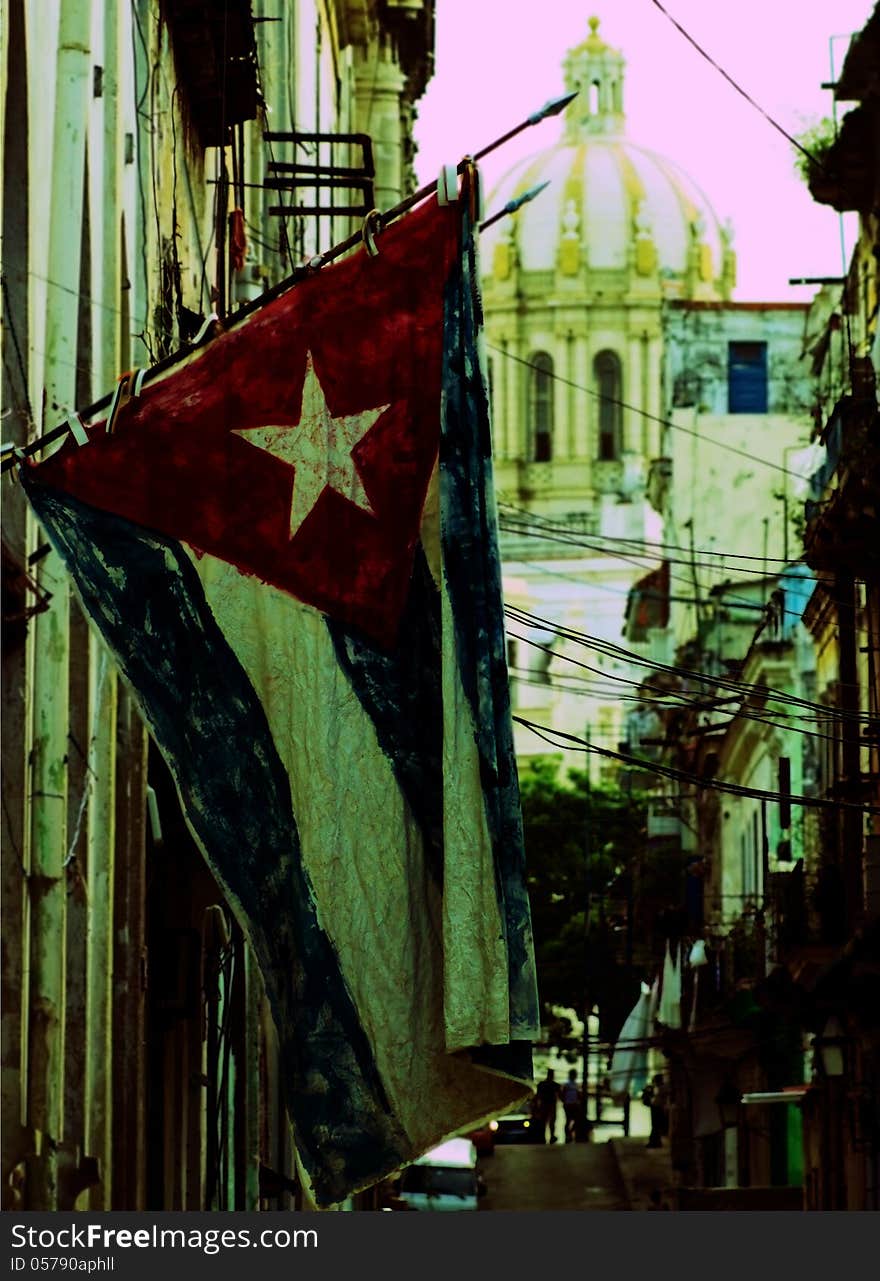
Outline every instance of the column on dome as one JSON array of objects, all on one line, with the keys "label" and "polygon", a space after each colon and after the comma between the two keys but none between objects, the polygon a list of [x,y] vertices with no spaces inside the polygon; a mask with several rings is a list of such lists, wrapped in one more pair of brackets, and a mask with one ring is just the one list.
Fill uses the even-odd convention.
[{"label": "column on dome", "polygon": [[509,410],[507,398],[506,366],[508,362],[506,356],[507,338],[502,336],[497,339],[497,350],[490,349],[487,354],[492,363],[492,379],[491,384],[494,454],[500,460],[506,460],[510,457],[509,440]]},{"label": "column on dome", "polygon": [[644,199],[640,198],[636,203],[633,218],[634,266],[637,276],[648,277],[655,275],[658,269],[659,259],[656,244],[653,238],[653,229],[646,210]]},{"label": "column on dome", "polygon": [[580,217],[576,199],[569,195],[564,205],[562,217],[562,229],[558,257],[558,268],[561,274],[569,276],[577,276],[580,270],[581,262]]},{"label": "column on dome", "polygon": [[642,329],[640,336],[640,364],[641,386],[639,405],[643,412],[640,431],[641,449],[642,457],[648,460],[651,456],[650,443],[650,420],[648,414],[652,413],[651,402],[651,390],[649,381],[650,359],[650,336],[648,330]]},{"label": "column on dome", "polygon": [[641,334],[629,334],[627,345],[627,360],[624,372],[624,393],[622,399],[633,408],[622,415],[621,452],[642,452],[642,425],[644,420],[640,411],[645,409],[643,390],[644,381],[643,372],[643,360],[644,352]]},{"label": "column on dome", "polygon": [[705,294],[705,286],[711,283],[713,270],[710,247],[705,243],[706,227],[705,218],[698,209],[689,220],[689,243],[687,259],[687,288],[689,297],[698,297]]},{"label": "column on dome", "polygon": [[508,458],[525,460],[527,447],[525,420],[525,376],[528,371],[521,361],[523,357],[521,341],[517,338],[509,341],[507,347],[505,385],[505,394],[508,407],[507,420],[507,448]]},{"label": "column on dome", "polygon": [[660,421],[662,407],[661,403],[662,361],[662,343],[659,335],[652,335],[649,341],[648,354],[648,386],[650,390],[650,402],[646,407],[652,416],[647,422],[648,434],[648,447],[645,457],[652,459],[660,456],[661,448],[661,431],[662,425]]},{"label": "column on dome", "polygon": [[565,378],[564,389],[564,414],[560,421],[559,456],[567,460],[572,459],[575,455],[575,422],[576,416],[575,393],[575,385],[577,381],[577,372],[575,366],[575,332],[568,327],[561,342],[561,347],[564,352],[564,360],[562,364],[562,372]]},{"label": "column on dome", "polygon": [[493,259],[493,276],[498,281],[506,281],[514,271],[516,264],[515,229],[513,219],[509,218],[505,222],[498,234],[498,238],[495,245]]},{"label": "column on dome", "polygon": [[571,428],[571,457],[583,464],[583,485],[588,488],[592,479],[592,467],[595,450],[591,428],[594,410],[589,390],[592,386],[592,375],[590,364],[588,337],[585,330],[575,332],[572,347],[574,370],[572,381],[576,384],[574,391],[574,410]]},{"label": "column on dome", "polygon": [[566,343],[564,333],[556,333],[550,349],[553,360],[553,403],[552,440],[552,461],[558,461],[566,457],[567,452],[565,443],[568,429],[568,410],[567,399]]},{"label": "column on dome", "polygon": [[721,228],[722,258],[721,283],[722,297],[726,300],[730,298],[736,283],[736,255],[734,247],[734,230],[732,222],[728,218]]}]

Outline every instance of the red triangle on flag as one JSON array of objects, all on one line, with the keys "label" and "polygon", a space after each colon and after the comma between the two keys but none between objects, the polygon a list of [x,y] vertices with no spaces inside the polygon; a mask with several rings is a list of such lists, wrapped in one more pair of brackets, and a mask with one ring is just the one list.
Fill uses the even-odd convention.
[{"label": "red triangle on flag", "polygon": [[382,233],[377,258],[360,251],[298,284],[217,339],[184,366],[151,385],[120,411],[112,436],[100,424],[89,428],[90,444],[80,449],[71,442],[34,469],[37,478],[83,501],[214,555],[390,645],[404,605],[423,506],[439,443],[445,283],[457,251],[458,221],[455,208],[439,208],[433,199]]}]

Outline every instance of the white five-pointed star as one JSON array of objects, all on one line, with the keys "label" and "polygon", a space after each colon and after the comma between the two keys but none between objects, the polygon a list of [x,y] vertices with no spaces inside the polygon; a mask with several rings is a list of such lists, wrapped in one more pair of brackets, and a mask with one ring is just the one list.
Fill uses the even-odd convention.
[{"label": "white five-pointed star", "polygon": [[352,450],[389,406],[385,405],[348,416],[334,417],[330,412],[309,351],[307,355],[300,416],[298,426],[265,426],[233,431],[253,446],[263,449],[295,468],[290,517],[290,536],[292,540],[326,486],[330,487],[363,510],[372,514],[372,508],[356,468]]}]

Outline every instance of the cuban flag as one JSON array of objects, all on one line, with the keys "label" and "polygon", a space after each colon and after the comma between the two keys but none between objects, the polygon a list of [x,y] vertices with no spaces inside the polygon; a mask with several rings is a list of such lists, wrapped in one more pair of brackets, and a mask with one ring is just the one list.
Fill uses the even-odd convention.
[{"label": "cuban flag", "polygon": [[531,1091],[531,1042],[538,1033],[536,986],[508,693],[475,244],[466,209],[430,201],[382,233],[377,258],[361,252],[306,279],[225,333],[121,409],[112,433],[94,423],[82,448],[71,439],[47,461],[23,467],[22,481],[36,514],[71,575],[87,615],[106,642],[172,772],[187,823],[257,955],[277,1028],[298,1154],[318,1206],[330,1205],[394,1172],[446,1137],[508,1111]]}]

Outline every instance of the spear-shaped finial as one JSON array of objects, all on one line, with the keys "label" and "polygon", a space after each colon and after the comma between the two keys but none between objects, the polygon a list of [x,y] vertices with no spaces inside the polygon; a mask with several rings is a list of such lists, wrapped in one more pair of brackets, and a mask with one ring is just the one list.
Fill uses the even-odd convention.
[{"label": "spear-shaped finial", "polygon": [[539,123],[543,120],[560,112],[577,96],[577,90],[557,98],[549,100],[539,109],[530,115],[516,126],[481,150],[475,153],[473,159],[478,161],[498,148],[527,128]]},{"label": "spear-shaped finial", "polygon": [[[305,276],[363,242],[363,235],[360,231],[314,258],[309,264],[295,269],[290,275],[256,299],[243,305],[224,322],[228,328],[285,291]],[[578,94],[574,91],[548,102],[506,133],[458,165],[458,173],[463,172],[466,166],[480,160],[526,129],[551,116],[559,114]],[[438,184],[432,181],[387,211],[377,216],[373,225],[374,234],[435,191]],[[33,454],[61,437],[71,429],[66,421],[19,451],[25,455]],[[145,381],[149,381],[191,353],[192,347],[188,346],[161,360],[147,371]],[[500,217],[515,210],[536,197],[547,183],[542,183],[507,205],[499,213],[483,224],[484,228]],[[110,404],[113,396],[109,393],[79,413],[86,420]],[[17,455],[11,447],[3,451],[0,467],[4,472],[15,463]]]},{"label": "spear-shaped finial", "polygon": [[484,231],[504,216],[514,213],[524,205],[532,201],[550,184],[550,180],[546,180],[531,188],[519,196],[510,200],[496,213],[491,216],[480,225],[480,232]]},{"label": "spear-shaped finial", "polygon": [[548,100],[540,109],[528,117],[527,121],[528,125],[534,125],[546,118],[557,115],[569,105],[577,95],[579,91],[575,90],[557,98]]}]

